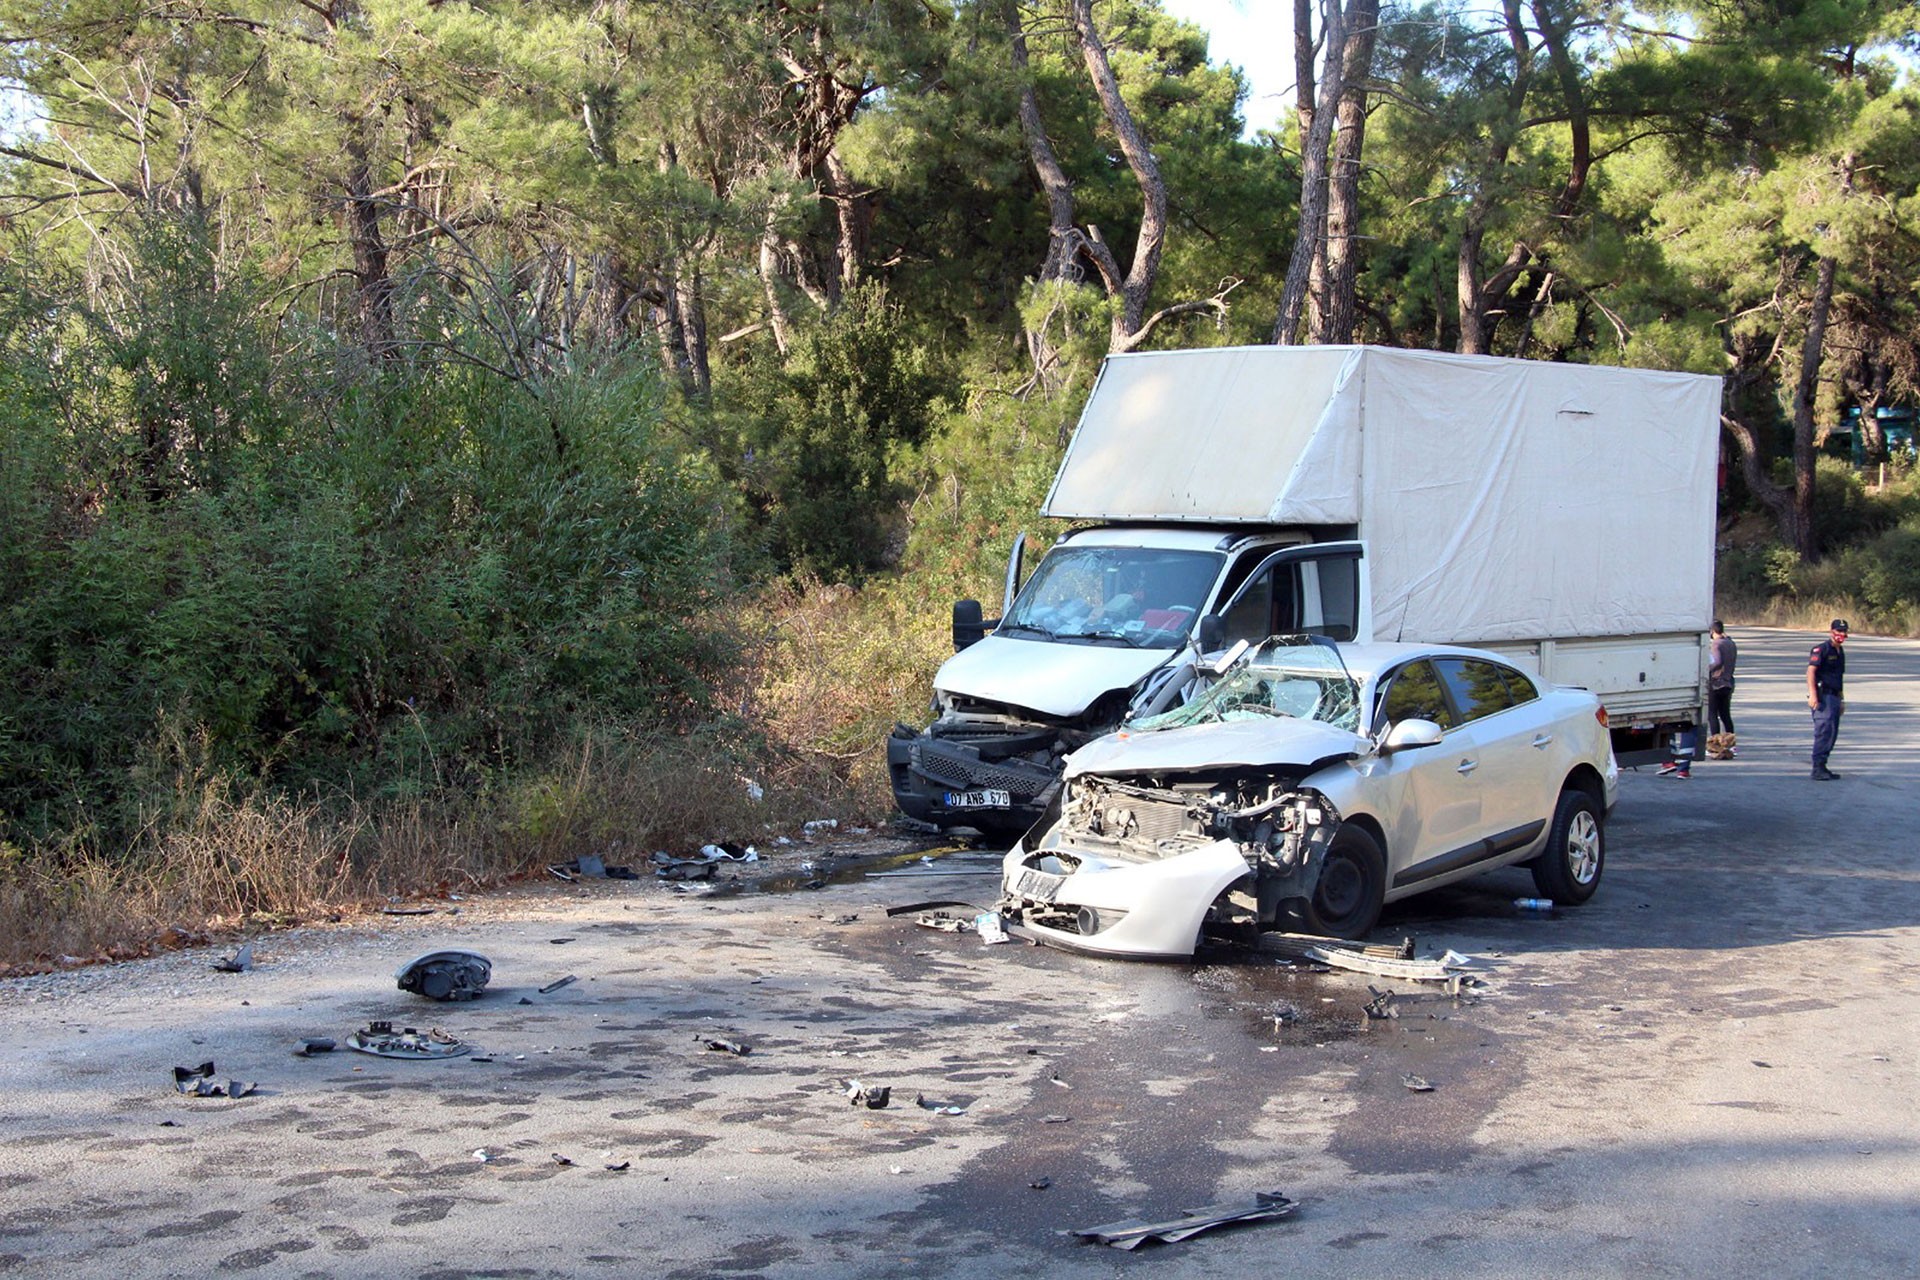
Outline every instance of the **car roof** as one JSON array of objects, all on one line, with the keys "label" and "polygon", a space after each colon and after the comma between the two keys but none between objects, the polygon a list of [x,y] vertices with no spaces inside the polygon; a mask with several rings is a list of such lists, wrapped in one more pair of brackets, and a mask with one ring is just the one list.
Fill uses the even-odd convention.
[{"label": "car roof", "polygon": [[1370,643],[1338,643],[1336,647],[1350,674],[1357,680],[1366,681],[1388,669],[1416,657],[1470,657],[1494,662],[1504,667],[1521,671],[1511,660],[1497,653],[1460,646],[1395,642],[1374,642]]}]

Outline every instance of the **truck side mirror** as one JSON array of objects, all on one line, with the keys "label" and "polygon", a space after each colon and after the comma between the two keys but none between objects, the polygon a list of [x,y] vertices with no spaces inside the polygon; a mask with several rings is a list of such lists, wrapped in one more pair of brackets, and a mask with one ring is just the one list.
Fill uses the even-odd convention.
[{"label": "truck side mirror", "polygon": [[1203,653],[1215,652],[1225,647],[1225,621],[1219,614],[1207,614],[1199,618],[1198,626],[1199,650]]},{"label": "truck side mirror", "polygon": [[977,600],[964,599],[955,602],[952,609],[952,633],[954,649],[958,652],[983,639],[985,634],[982,606]]}]

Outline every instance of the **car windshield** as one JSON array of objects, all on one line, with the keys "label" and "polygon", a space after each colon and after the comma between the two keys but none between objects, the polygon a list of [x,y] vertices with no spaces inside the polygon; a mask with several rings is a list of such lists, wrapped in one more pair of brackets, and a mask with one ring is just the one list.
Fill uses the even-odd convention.
[{"label": "car windshield", "polygon": [[1136,546],[1065,545],[1054,548],[1040,564],[995,633],[1019,638],[1171,648],[1184,642],[1222,563],[1219,553],[1145,548]]},{"label": "car windshield", "polygon": [[1359,688],[1332,642],[1303,635],[1270,637],[1190,703],[1162,714],[1135,722],[1130,728],[1145,731],[1242,720],[1287,717],[1318,721],[1353,732],[1359,732]]}]

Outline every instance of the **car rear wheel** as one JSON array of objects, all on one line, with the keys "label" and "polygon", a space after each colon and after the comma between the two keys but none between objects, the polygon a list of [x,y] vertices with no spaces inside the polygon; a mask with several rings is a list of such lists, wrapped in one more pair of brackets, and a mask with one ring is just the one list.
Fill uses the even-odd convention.
[{"label": "car rear wheel", "polygon": [[1537,891],[1558,903],[1577,905],[1588,901],[1596,891],[1604,865],[1604,827],[1599,807],[1589,793],[1571,788],[1559,797],[1546,849],[1529,864]]},{"label": "car rear wheel", "polygon": [[1308,931],[1342,939],[1364,938],[1378,920],[1384,898],[1386,879],[1386,861],[1377,841],[1363,827],[1344,825],[1329,844],[1312,897],[1304,903],[1303,921]]}]

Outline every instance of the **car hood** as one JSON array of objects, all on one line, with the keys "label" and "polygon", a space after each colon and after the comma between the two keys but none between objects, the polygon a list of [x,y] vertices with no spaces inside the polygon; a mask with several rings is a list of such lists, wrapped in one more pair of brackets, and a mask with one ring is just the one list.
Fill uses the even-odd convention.
[{"label": "car hood", "polygon": [[1264,717],[1144,732],[1121,730],[1091,742],[1066,758],[1065,777],[1072,778],[1085,773],[1122,774],[1174,769],[1192,772],[1214,766],[1312,766],[1325,761],[1358,755],[1370,747],[1367,738],[1317,721]]},{"label": "car hood", "polygon": [[947,659],[936,676],[935,687],[940,692],[1029,710],[1055,717],[1080,715],[1100,696],[1112,690],[1131,688],[1168,660],[1174,650],[1019,639],[990,635]]}]

